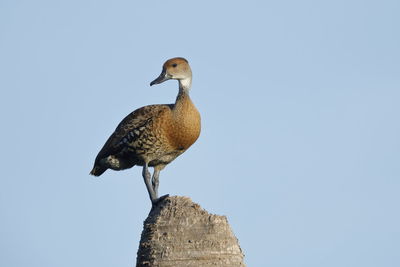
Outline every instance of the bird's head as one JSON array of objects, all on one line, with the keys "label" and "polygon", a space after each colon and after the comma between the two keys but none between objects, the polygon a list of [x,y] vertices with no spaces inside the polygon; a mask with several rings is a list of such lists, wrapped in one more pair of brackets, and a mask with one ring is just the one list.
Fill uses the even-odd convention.
[{"label": "bird's head", "polygon": [[178,80],[179,82],[184,84],[189,83],[191,82],[192,72],[187,60],[183,58],[179,57],[178,57],[167,60],[164,64],[162,71],[158,78],[151,82],[150,85],[159,84],[167,80],[172,79]]}]

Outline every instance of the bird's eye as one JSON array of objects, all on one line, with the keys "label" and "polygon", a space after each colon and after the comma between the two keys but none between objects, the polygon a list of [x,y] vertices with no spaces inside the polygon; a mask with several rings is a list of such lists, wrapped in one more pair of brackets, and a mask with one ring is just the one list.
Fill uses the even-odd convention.
[{"label": "bird's eye", "polygon": [[172,67],[175,67],[173,68],[177,67],[177,65],[175,62],[173,65],[172,63]]}]

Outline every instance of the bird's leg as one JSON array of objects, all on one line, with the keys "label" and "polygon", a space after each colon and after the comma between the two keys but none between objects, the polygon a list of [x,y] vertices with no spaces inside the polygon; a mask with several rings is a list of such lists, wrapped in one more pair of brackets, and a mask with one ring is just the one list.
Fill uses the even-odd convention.
[{"label": "bird's leg", "polygon": [[[162,168],[154,167],[154,173],[153,171],[152,181],[153,191],[154,191],[156,196],[158,197],[159,178],[159,175]],[[166,195],[162,196],[156,200],[156,201],[152,203],[155,204],[169,196],[167,193]]]},{"label": "bird's leg", "polygon": [[160,170],[160,169],[155,167],[154,170],[152,178],[152,182],[153,190],[155,193],[156,197],[158,197],[159,178]]},{"label": "bird's leg", "polygon": [[157,199],[157,196],[155,192],[151,183],[151,177],[150,173],[148,169],[148,165],[146,162],[143,167],[142,175],[144,179],[144,181],[146,185],[147,190],[152,203],[155,203]]}]

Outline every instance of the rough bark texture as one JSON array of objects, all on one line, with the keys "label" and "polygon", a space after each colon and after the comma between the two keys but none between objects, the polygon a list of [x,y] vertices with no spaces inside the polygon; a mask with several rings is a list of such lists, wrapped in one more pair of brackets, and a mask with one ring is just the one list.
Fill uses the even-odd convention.
[{"label": "rough bark texture", "polygon": [[194,203],[188,197],[168,197],[152,209],[148,217],[145,221],[137,256],[137,266],[244,266],[243,259],[244,256],[236,238],[232,232],[225,216],[221,216],[210,214],[201,208],[198,204]]}]

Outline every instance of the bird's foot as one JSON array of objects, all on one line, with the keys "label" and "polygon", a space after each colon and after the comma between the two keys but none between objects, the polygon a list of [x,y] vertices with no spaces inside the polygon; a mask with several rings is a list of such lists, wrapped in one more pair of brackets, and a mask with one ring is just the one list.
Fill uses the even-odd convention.
[{"label": "bird's foot", "polygon": [[165,194],[167,195],[164,195],[156,199],[152,200],[152,206],[156,206],[157,204],[161,202],[168,197],[169,197],[169,194]]}]

